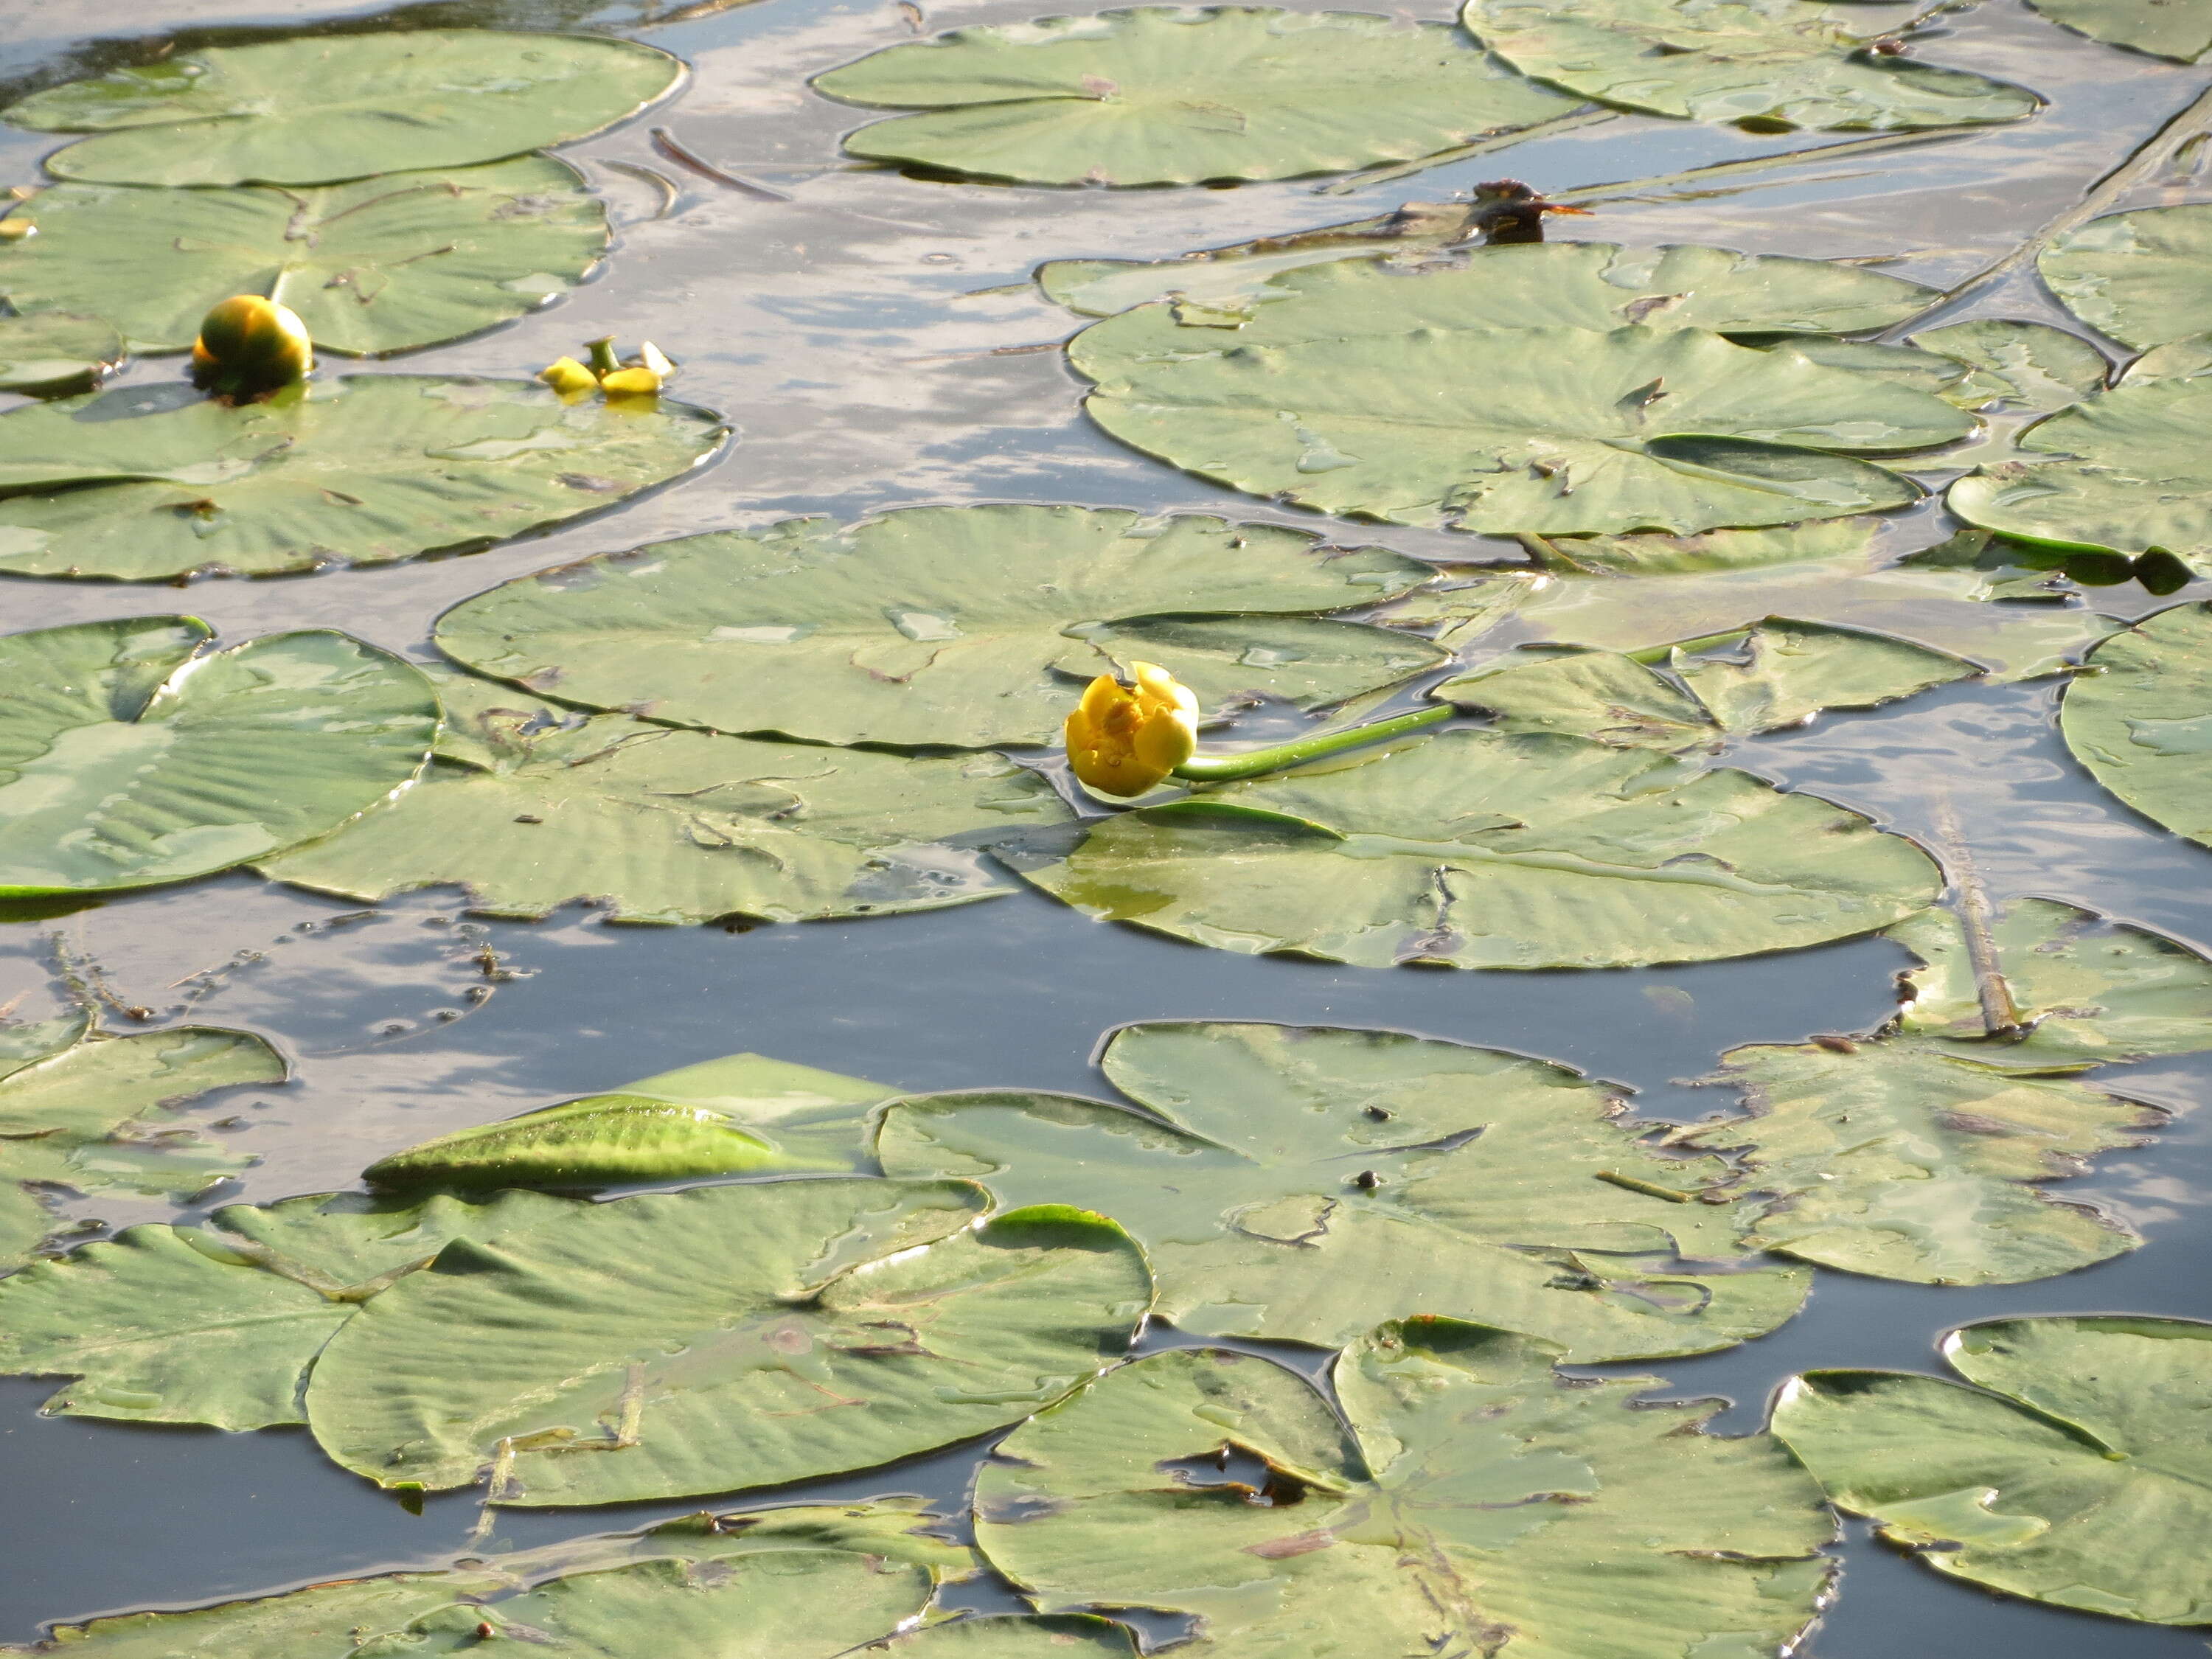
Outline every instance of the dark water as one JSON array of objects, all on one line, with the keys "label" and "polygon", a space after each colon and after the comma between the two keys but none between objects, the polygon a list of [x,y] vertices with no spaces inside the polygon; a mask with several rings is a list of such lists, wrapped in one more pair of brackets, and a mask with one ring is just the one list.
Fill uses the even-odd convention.
[{"label": "dark water", "polygon": [[[1102,1030],[1133,1018],[1210,1016],[1392,1026],[1550,1056],[1633,1086],[1656,1115],[1702,1115],[1726,1100],[1683,1086],[1731,1045],[1868,1028],[1886,1015],[1901,951],[1871,940],[1753,961],[1606,974],[1379,973],[1209,951],[1086,920],[1030,892],[933,915],[749,930],[613,928],[574,911],[538,926],[473,921],[434,892],[371,915],[240,876],[0,928],[0,1002],[37,1018],[68,996],[57,956],[120,1002],[264,1031],[295,1060],[297,1081],[224,1102],[252,1121],[234,1143],[264,1160],[224,1196],[264,1200],[346,1184],[366,1162],[429,1134],[746,1048],[916,1089],[1019,1085],[1099,1092],[1087,1058]],[[913,35],[890,1],[764,0],[643,33],[697,67],[681,102],[653,115],[695,151],[795,197],[762,202],[670,167],[638,125],[576,147],[624,224],[617,256],[568,303],[410,365],[523,374],[598,332],[652,337],[687,362],[684,396],[730,411],[742,441],[711,471],[604,519],[482,556],[375,570],[175,589],[0,580],[0,629],[190,608],[228,635],[330,624],[418,655],[441,609],[501,579],[570,557],[695,531],[926,502],[1033,499],[1316,523],[1212,488],[1121,449],[1086,424],[1057,354],[989,355],[1067,334],[1072,319],[1026,292],[986,294],[1048,257],[1150,257],[1372,214],[1507,172],[1554,190],[1826,143],[1632,118],[1344,195],[1297,182],[1218,191],[1054,191],[921,182],[835,161],[836,137],[860,118],[803,89],[807,74]],[[234,1435],[39,1418],[47,1383],[0,1382],[0,1642],[102,1611],[199,1602],[459,1553],[477,1519],[466,1494],[432,1499],[417,1516],[325,1462],[300,1431]],[[1749,179],[1733,194],[1608,207],[1584,234],[1833,257],[1905,254],[1896,272],[1947,285],[2008,251],[2202,91],[2212,75],[2095,46],[2040,22],[2013,0],[1992,0],[1950,20],[1940,58],[2040,89],[2053,105],[2034,121],[1967,138]],[[1735,762],[1922,836],[1948,809],[1996,895],[2049,894],[2212,945],[2212,857],[2117,807],[2064,757],[2048,684],[1960,688],[1739,746]],[[1995,1291],[1933,1290],[1822,1274],[1808,1311],[1775,1334],[1722,1355],[1650,1366],[1680,1393],[1728,1397],[1727,1429],[1754,1427],[1779,1380],[1808,1364],[1930,1367],[1938,1332],[1996,1313],[2104,1311],[2212,1316],[2212,1127],[2201,1112],[2212,1058],[2137,1066],[2114,1085],[2181,1114],[2155,1146],[2110,1158],[2072,1191],[2124,1213],[2150,1240],[2145,1250],[2065,1279]],[[0,0],[0,92],[6,95],[164,50],[326,21],[619,26],[654,7],[521,0],[388,8],[289,0]],[[1824,1659],[2203,1656],[2203,1635],[2063,1613],[1952,1585],[1852,1528],[1843,1595],[1805,1650]],[[926,1492],[956,1507],[974,1460],[960,1452],[805,1489],[826,1497]],[[607,1514],[504,1512],[489,1542],[522,1547],[696,1508],[681,1504]],[[2063,319],[2029,277],[2014,276],[1974,313]],[[930,28],[1031,15],[1035,0],[927,4]],[[1392,530],[1381,538],[1411,554],[1463,559],[1504,553],[1468,538]],[[0,180],[30,179],[47,140],[0,129]],[[478,1006],[471,955],[488,941],[520,973]],[[656,166],[682,190],[665,217],[653,189],[601,161]],[[2130,616],[2170,602],[2130,587],[2095,591],[2097,607]],[[2154,181],[2117,207],[2212,194],[2187,179]],[[114,1224],[173,1212],[105,1199],[79,1209]],[[1869,29],[1906,9],[1863,7]]]}]

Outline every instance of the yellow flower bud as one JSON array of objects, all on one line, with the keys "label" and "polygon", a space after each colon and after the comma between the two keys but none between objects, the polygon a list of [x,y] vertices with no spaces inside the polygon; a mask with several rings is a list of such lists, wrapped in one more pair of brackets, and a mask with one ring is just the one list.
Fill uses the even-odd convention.
[{"label": "yellow flower bud", "polygon": [[1194,694],[1162,668],[1149,663],[1132,662],[1134,687],[1123,686],[1111,674],[1096,678],[1066,723],[1066,742],[1073,771],[1087,788],[1122,798],[1140,795],[1162,782],[1195,753],[1200,707]]},{"label": "yellow flower bud", "polygon": [[566,400],[573,402],[589,396],[599,389],[599,379],[583,364],[572,357],[563,356],[538,373],[537,378],[550,386]]},{"label": "yellow flower bud", "polygon": [[258,398],[303,380],[314,366],[310,337],[301,319],[287,307],[257,295],[239,295],[219,303],[205,315],[191,353],[191,374],[194,385],[234,400]]},{"label": "yellow flower bud", "polygon": [[617,369],[600,377],[601,388],[610,400],[648,398],[657,396],[661,389],[661,377],[652,370],[642,368],[625,368]]}]

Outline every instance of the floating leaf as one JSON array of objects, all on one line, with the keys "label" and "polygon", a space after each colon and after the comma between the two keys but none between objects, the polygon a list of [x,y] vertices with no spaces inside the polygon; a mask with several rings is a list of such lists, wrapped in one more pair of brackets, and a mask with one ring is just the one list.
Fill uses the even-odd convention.
[{"label": "floating leaf", "polygon": [[613,920],[681,925],[741,915],[779,921],[905,912],[972,902],[1010,890],[969,842],[1018,822],[1059,823],[1069,812],[1047,781],[995,754],[932,758],[757,741],[653,724],[626,714],[583,715],[494,684],[447,672],[438,681],[451,726],[457,728],[417,787],[332,836],[257,865],[267,875],[296,885],[373,902],[426,886],[459,885],[479,913],[536,918],[571,902],[599,903]]},{"label": "floating leaf", "polygon": [[1426,324],[1411,306],[1397,314],[1402,331],[1274,346],[1225,337],[1222,348],[1106,363],[1084,343],[1114,319],[1076,338],[1071,361],[1098,380],[1085,405],[1103,428],[1128,444],[1220,483],[1320,509],[1406,524],[1500,533],[1577,534],[1659,530],[1679,532],[1834,517],[1910,502],[1918,491],[1904,477],[1838,452],[1892,453],[1952,441],[1975,429],[1974,418],[1929,393],[1873,375],[1819,365],[1791,349],[1753,350],[1695,328],[1448,330]]},{"label": "floating leaf", "polygon": [[1373,604],[1409,591],[1432,570],[1378,548],[1316,555],[1316,536],[1193,514],[1152,520],[1126,511],[1013,505],[904,509],[848,526],[819,519],[789,520],[759,532],[696,536],[536,573],[462,602],[438,623],[439,646],[466,665],[580,704],[647,714],[656,720],[831,743],[970,746],[1053,741],[1084,682],[1135,659],[1157,662],[1188,684],[1210,708],[1261,693],[1314,708],[1389,684],[1447,660],[1437,648],[1375,627],[1328,620],[1317,613]]},{"label": "floating leaf", "polygon": [[2053,412],[2102,391],[2110,367],[2101,352],[2078,336],[2037,322],[2005,319],[1977,319],[1915,334],[1910,343],[1923,350],[1954,359],[1972,371],[1942,394],[1971,409],[1992,402],[2008,403],[2040,412]]},{"label": "floating leaf", "polygon": [[2028,0],[2032,7],[2060,25],[2094,40],[2184,63],[2198,63],[2212,53],[2212,19],[2185,0]]},{"label": "floating leaf", "polygon": [[[287,1064],[263,1040],[245,1032],[194,1026],[120,1036],[91,1029],[88,1019],[69,1018],[28,1026],[0,1027],[0,1273],[21,1265],[59,1224],[41,1194],[54,1188],[88,1194],[111,1190],[183,1200],[252,1160],[227,1152],[174,1118],[170,1109],[221,1088],[251,1083],[281,1083],[288,1074]],[[0,1282],[0,1304],[23,1282],[20,1277]],[[13,1335],[0,1321],[0,1356],[7,1353]]]},{"label": "floating leaf", "polygon": [[2111,1616],[2180,1626],[2212,1622],[2198,1564],[2212,1535],[2212,1503],[2201,1422],[2212,1406],[2212,1325],[2186,1320],[2116,1316],[1998,1319],[1961,1327],[1942,1340],[1943,1357],[1967,1385],[1928,1376],[1872,1370],[1814,1370],[1790,1380],[1777,1402],[1772,1429],[1843,1508],[1875,1518],[1883,1534],[1944,1574],[2013,1595]]},{"label": "floating leaf", "polygon": [[2160,612],[2112,636],[2090,654],[2090,672],[2069,685],[2061,708],[2061,729],[2068,747],[2103,787],[2129,805],[2180,836],[2212,846],[2212,607],[2191,603]]},{"label": "floating leaf", "polygon": [[1059,862],[1022,858],[1027,878],[1085,912],[1245,954],[1285,951],[1370,967],[1445,963],[1463,968],[1580,968],[1717,959],[1808,945],[1872,931],[1925,907],[1941,884],[1933,864],[1915,845],[1815,796],[1781,792],[1752,775],[1562,737],[1454,732],[1103,819]]},{"label": "floating leaf", "polygon": [[1611,653],[1546,652],[1519,661],[1510,656],[1480,672],[1443,682],[1431,694],[1465,710],[1486,712],[1494,716],[1494,729],[1506,733],[1547,732],[1588,738],[1613,746],[1650,748],[1674,751],[1717,744],[1724,734],[1703,704],[1662,675],[1629,657]]},{"label": "floating leaf", "polygon": [[102,319],[60,311],[48,311],[28,316],[0,316],[0,391],[40,396],[58,396],[88,391],[124,359],[126,350],[115,329]]},{"label": "floating leaf", "polygon": [[[81,306],[112,322],[141,353],[189,349],[208,308],[233,294],[259,294],[283,302],[304,321],[319,353],[386,354],[450,341],[527,313],[568,291],[598,264],[610,240],[605,210],[571,167],[547,157],[531,156],[477,168],[391,174],[321,189],[153,189],[64,184],[42,191],[10,216],[38,234],[0,252],[0,292],[21,311]],[[9,352],[7,328],[0,323],[0,353]]]},{"label": "floating leaf", "polygon": [[2034,112],[2043,100],[2022,88],[1872,49],[1875,36],[1853,32],[1828,5],[1784,0],[1467,0],[1462,20],[1478,39],[1522,72],[1585,97],[1660,115],[1742,125],[1756,131],[1839,129],[1902,130],[2021,120]]},{"label": "floating leaf", "polygon": [[606,507],[702,464],[728,434],[711,411],[675,403],[567,404],[538,383],[358,374],[312,385],[301,398],[234,408],[170,387],[119,387],[93,398],[30,407],[0,416],[0,573],[153,580],[211,572],[258,575],[405,560],[427,552],[472,550]]},{"label": "floating leaf", "polygon": [[1438,1311],[1550,1340],[1578,1363],[1711,1351],[1768,1331],[1796,1312],[1808,1280],[1792,1271],[1745,1270],[1729,1213],[1687,1200],[1727,1172],[1717,1162],[1672,1160],[1645,1150],[1616,1095],[1564,1067],[1507,1053],[1377,1031],[1222,1024],[1146,1024],[1115,1032],[1100,1061],[1108,1077],[1143,1109],[1036,1091],[992,1091],[915,1097],[884,1113],[876,1147],[887,1174],[975,1179],[1002,1204],[1066,1203],[1115,1216],[1144,1246],[1160,1287],[1157,1312],[1188,1333],[1343,1346],[1383,1317]]},{"label": "floating leaf", "polygon": [[1131,1334],[1151,1303],[1151,1284],[1138,1250],[1113,1223],[1069,1210],[1012,1211],[978,1227],[981,1193],[966,1184],[816,1179],[702,1188],[579,1206],[568,1218],[490,1249],[463,1239],[371,1301],[332,1339],[310,1375],[306,1397],[311,1428],[337,1462],[381,1486],[465,1486],[492,1468],[491,1502],[538,1507],[661,1498],[782,1483],[872,1467],[1006,1425],[1073,1389]]},{"label": "floating leaf", "polygon": [[1244,5],[1203,8],[1146,7],[953,30],[935,40],[897,46],[813,78],[816,89],[849,104],[925,112],[867,125],[844,141],[848,155],[1038,184],[1160,185],[1288,178],[1423,156],[1573,110],[1575,102],[1512,74],[1449,26],[1342,12],[1309,13]]},{"label": "floating leaf", "polygon": [[672,92],[684,74],[681,61],[652,46],[622,40],[471,29],[341,35],[317,34],[244,46],[205,48],[46,89],[0,112],[10,124],[44,131],[98,133],[46,158],[47,170],[59,179],[136,185],[319,184],[380,173],[470,166],[586,137],[627,118]]},{"label": "floating leaf", "polygon": [[[2142,210],[2097,218],[2055,239],[2038,258],[2039,273],[2069,310],[2104,333],[2138,349],[2163,345],[2212,331],[2212,280],[2205,268],[2212,255],[2212,203]],[[2212,44],[2212,25],[2205,25],[2208,44]]]},{"label": "floating leaf", "polygon": [[1190,1654],[1526,1654],[1555,1659],[1660,1659],[1788,1650],[1822,1599],[1830,1567],[1814,1553],[1833,1531],[1812,1482],[1766,1435],[1724,1439],[1697,1431],[1718,1402],[1650,1402],[1650,1376],[1566,1380],[1551,1370],[1548,1346],[1447,1320],[1386,1325],[1337,1358],[1332,1376],[1350,1431],[1306,1382],[1267,1360],[1219,1350],[1174,1350],[1128,1364],[1015,1431],[977,1479],[977,1541],[987,1557],[1047,1610],[1088,1605],[1183,1613],[1200,1621]]},{"label": "floating leaf", "polygon": [[219,651],[206,650],[212,631],[194,617],[158,617],[70,625],[0,638],[0,896],[106,892],[209,874],[322,835],[407,787],[426,762],[439,720],[435,695],[422,674],[401,659],[340,633],[317,630],[268,635]]}]

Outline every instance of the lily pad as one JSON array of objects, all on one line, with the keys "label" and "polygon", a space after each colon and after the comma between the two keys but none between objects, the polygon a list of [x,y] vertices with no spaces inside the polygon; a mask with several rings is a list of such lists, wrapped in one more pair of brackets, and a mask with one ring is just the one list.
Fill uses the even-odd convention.
[{"label": "lily pad", "polygon": [[358,374],[314,384],[304,394],[234,408],[171,387],[129,387],[0,415],[0,573],[155,581],[209,572],[257,575],[390,562],[431,552],[471,551],[605,508],[701,465],[721,446],[729,430],[711,411],[663,399],[642,405],[585,402],[570,407],[538,383]]},{"label": "lily pad", "polygon": [[2027,0],[2033,9],[2065,27],[2100,41],[2185,63],[2202,62],[2212,52],[2212,20],[2184,0]]},{"label": "lily pad", "polygon": [[1655,1377],[1562,1378],[1547,1345],[1448,1320],[1388,1324],[1340,1356],[1332,1376],[1346,1423],[1301,1378],[1265,1360],[1218,1350],[1174,1350],[1127,1364],[1015,1431],[978,1476],[976,1537],[985,1555],[1044,1608],[1134,1607],[1194,1615],[1200,1629],[1190,1654],[1541,1654],[1550,1659],[1657,1659],[1788,1651],[1822,1600],[1831,1567],[1814,1553],[1833,1533],[1815,1486],[1766,1435],[1724,1439],[1698,1431],[1718,1403],[1646,1401]]},{"label": "lily pad", "polygon": [[1086,913],[1249,955],[1278,951],[1375,968],[1419,963],[1470,968],[1585,968],[1718,959],[1809,945],[1874,931],[1927,906],[1941,884],[1934,863],[1913,844],[1815,796],[1783,792],[1749,775],[1564,737],[1462,731],[1381,749],[1114,817],[1089,826],[1085,841],[1055,861],[1016,854],[1028,879]]},{"label": "lily pad", "polygon": [[2091,672],[2069,685],[2061,708],[2061,730],[2069,750],[2104,787],[2134,809],[2180,836],[2212,846],[2212,607],[2191,603],[2164,611],[2109,638],[2088,659]]},{"label": "lily pad", "polygon": [[160,617],[76,624],[0,638],[0,897],[103,892],[173,882],[221,871],[324,834],[406,787],[425,764],[440,720],[435,695],[422,674],[400,659],[340,633],[315,630],[268,635],[222,650],[207,650],[213,631],[194,617]]},{"label": "lily pad", "polygon": [[920,1096],[894,1104],[883,1115],[876,1151],[889,1175],[973,1178],[1003,1204],[1066,1203],[1115,1216],[1144,1246],[1160,1288],[1157,1312],[1190,1334],[1344,1346],[1383,1317],[1437,1311],[1547,1339],[1578,1363],[1717,1350],[1771,1329],[1795,1313],[1809,1284],[1803,1273],[1745,1264],[1728,1213],[1682,1198],[1726,1173],[1715,1160],[1674,1160],[1647,1151],[1615,1093],[1563,1066],[1503,1052],[1378,1031],[1234,1024],[1146,1024],[1115,1032],[1100,1064],[1136,1108],[1065,1095],[1006,1090]]},{"label": "lily pad", "polygon": [[[2212,203],[2138,210],[2095,219],[2055,239],[2038,258],[2039,273],[2069,310],[2106,335],[2141,350],[2212,332],[2212,278],[2206,267],[2212,256]],[[2212,46],[2212,21],[2200,27]]]},{"label": "lily pad", "polygon": [[1400,681],[1449,659],[1438,648],[1373,626],[1329,620],[1320,614],[1395,598],[1429,577],[1432,568],[1377,548],[1317,554],[1315,535],[1195,515],[1150,519],[1126,511],[1011,505],[904,509],[845,526],[821,518],[787,520],[760,532],[697,535],[534,574],[461,602],[439,621],[439,647],[465,665],[579,704],[644,714],[659,721],[829,743],[972,746],[1050,742],[1085,681],[1138,659],[1164,665],[1213,709],[1261,694],[1316,708]]},{"label": "lily pad", "polygon": [[1872,49],[1875,35],[1855,33],[1830,6],[1791,0],[1468,0],[1462,15],[1469,32],[1522,73],[1588,98],[1654,114],[1742,125],[1758,131],[1841,129],[1891,131],[2016,121],[2034,113],[2043,100],[2023,88]]},{"label": "lily pad", "polygon": [[1085,407],[1115,438],[1215,482],[1318,509],[1410,525],[1498,533],[1582,534],[1771,525],[1898,507],[1918,497],[1917,485],[1850,453],[1893,453],[1951,441],[1974,430],[1975,418],[1928,392],[1863,373],[1820,365],[1791,349],[1753,350],[1699,329],[1636,325],[1601,332],[1577,328],[1448,330],[1424,325],[1407,309],[1401,331],[1276,346],[1256,343],[1105,364],[1076,341],[1071,361],[1099,380]]},{"label": "lily pad", "polygon": [[872,1467],[1002,1427],[1079,1387],[1139,1326],[1152,1293],[1137,1248],[1112,1222],[1064,1208],[1007,1212],[978,1226],[983,1195],[968,1184],[816,1179],[708,1188],[580,1206],[565,1220],[489,1249],[463,1239],[366,1304],[328,1344],[310,1375],[306,1398],[311,1429],[333,1459],[376,1484],[443,1489],[473,1484],[490,1467],[492,1503],[538,1507],[663,1498],[766,1486]]},{"label": "lily pad", "polygon": [[[569,166],[545,156],[529,156],[481,167],[392,174],[325,188],[151,189],[98,185],[58,185],[17,208],[9,220],[34,225],[37,234],[0,252],[0,294],[25,313],[71,306],[98,312],[143,353],[188,349],[209,307],[234,294],[260,294],[289,307],[307,325],[319,353],[382,355],[451,341],[534,311],[577,285],[603,258],[610,236],[605,210]],[[7,330],[21,325],[0,324],[0,353],[13,355]]]},{"label": "lily pad", "polygon": [[972,843],[1013,823],[1060,823],[1070,815],[1047,781],[994,754],[929,758],[759,741],[656,725],[626,714],[582,715],[490,682],[447,672],[437,678],[450,729],[417,787],[328,838],[257,864],[264,874],[295,885],[374,902],[426,886],[459,885],[480,914],[537,918],[569,903],[597,903],[615,921],[683,925],[742,915],[777,921],[901,913],[973,902],[1011,890]]},{"label": "lily pad", "polygon": [[2102,390],[2111,368],[2100,351],[2081,337],[2041,323],[2012,319],[1978,319],[1928,331],[1911,337],[1913,346],[1955,360],[1972,371],[1941,395],[1973,409],[1995,401],[2046,413],[2075,404]]},{"label": "lily pad", "polygon": [[1423,156],[1573,110],[1575,101],[1515,75],[1447,25],[1341,12],[1310,13],[1240,5],[1203,8],[1144,7],[954,30],[935,40],[897,46],[813,78],[816,89],[848,104],[921,111],[865,127],[844,141],[847,155],[1037,184],[1161,185],[1289,178]]},{"label": "lily pad", "polygon": [[[262,1039],[241,1031],[197,1026],[121,1036],[94,1030],[87,1018],[72,1018],[31,1026],[0,1027],[0,1273],[21,1266],[60,1224],[46,1200],[52,1192],[119,1192],[184,1200],[253,1161],[221,1147],[173,1115],[172,1109],[219,1089],[250,1083],[279,1084],[289,1075],[286,1063]],[[0,1306],[15,1294],[23,1278],[0,1281]],[[0,1323],[0,1354],[13,1339]]]},{"label": "lily pad", "polygon": [[471,29],[340,35],[315,34],[250,46],[201,49],[40,91],[0,112],[9,124],[43,131],[97,133],[46,158],[46,170],[62,179],[139,185],[321,184],[381,173],[470,166],[589,136],[634,114],[672,92],[685,73],[679,59],[653,47],[623,40]]},{"label": "lily pad", "polygon": [[2000,1319],[1965,1326],[1946,1335],[1941,1351],[1960,1382],[1875,1370],[1815,1370],[1790,1380],[1777,1402],[1772,1429],[1844,1509],[1875,1517],[1884,1534],[1942,1573],[2012,1595],[2110,1616],[2171,1625],[2212,1624],[2212,1604],[2197,1566],[2212,1537],[2212,1467],[2199,1426],[2212,1404],[2212,1326],[2193,1321],[2127,1316]]},{"label": "lily pad", "polygon": [[115,328],[101,319],[62,311],[47,311],[27,316],[0,316],[0,390],[45,397],[90,391],[125,357],[125,348]]}]

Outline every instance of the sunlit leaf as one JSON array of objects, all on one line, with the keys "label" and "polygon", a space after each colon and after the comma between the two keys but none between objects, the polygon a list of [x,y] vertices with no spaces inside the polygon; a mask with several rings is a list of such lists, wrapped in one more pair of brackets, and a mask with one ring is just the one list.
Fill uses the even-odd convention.
[{"label": "sunlit leaf", "polygon": [[2041,323],[2008,319],[1976,319],[1914,334],[1911,343],[1922,349],[1954,359],[1972,371],[1942,394],[1969,408],[2000,401],[2040,412],[2052,412],[2094,394],[2103,387],[2111,367],[2098,349],[2080,337]]},{"label": "sunlit leaf", "polygon": [[2064,27],[2100,41],[2185,63],[2200,62],[2212,53],[2212,17],[2182,0],[2027,0],[2033,8]]},{"label": "sunlit leaf", "polygon": [[[2212,203],[2140,210],[2095,219],[2055,239],[2038,258],[2039,272],[2059,299],[2081,319],[2114,338],[2142,349],[2212,332],[2212,277],[2206,267],[2212,256]],[[2212,44],[2212,24],[2205,25],[2208,44]]]},{"label": "sunlit leaf", "polygon": [[2160,612],[2109,638],[2088,659],[2092,672],[2069,685],[2061,708],[2061,729],[2069,750],[2104,787],[2124,803],[2177,834],[2212,845],[2212,608],[2191,603]]},{"label": "sunlit leaf", "polygon": [[[0,391],[55,396],[88,391],[125,356],[125,348],[115,328],[101,318],[56,310],[27,316],[0,316]],[[0,274],[10,267],[0,262]]]}]

